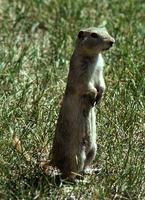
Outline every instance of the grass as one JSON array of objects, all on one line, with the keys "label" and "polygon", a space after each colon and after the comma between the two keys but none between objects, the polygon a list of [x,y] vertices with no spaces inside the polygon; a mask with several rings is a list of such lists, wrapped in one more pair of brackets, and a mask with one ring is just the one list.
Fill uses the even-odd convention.
[{"label": "grass", "polygon": [[[116,0],[74,0],[56,0],[52,1],[46,0],[27,0],[23,1],[19,0],[0,0],[0,7],[0,114],[0,199],[53,199],[72,199],[109,200],[141,200],[145,199],[145,134],[144,111],[145,77],[144,79],[145,67],[144,61],[145,33],[145,2],[142,0],[124,0],[120,1]],[[100,174],[85,177],[86,182],[81,182],[74,184],[66,184],[58,185],[55,175],[47,174],[45,168],[49,159],[49,153],[51,146],[61,99],[65,88],[67,75],[69,66],[69,60],[73,50],[76,35],[80,28],[100,25],[105,25],[111,34],[116,39],[116,43],[114,47],[111,51],[106,52],[104,56],[106,64],[105,71],[105,79],[107,87],[104,98],[101,103],[96,107],[97,111],[98,153],[93,165],[101,168]]]}]

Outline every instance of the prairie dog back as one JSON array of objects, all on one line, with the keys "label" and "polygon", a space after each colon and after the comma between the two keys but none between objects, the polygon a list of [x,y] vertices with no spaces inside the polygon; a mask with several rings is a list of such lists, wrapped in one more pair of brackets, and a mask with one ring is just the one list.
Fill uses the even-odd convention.
[{"label": "prairie dog back", "polygon": [[105,88],[105,84],[103,76],[103,72],[104,62],[101,52],[107,50],[112,46],[115,41],[109,34],[105,28],[101,28],[89,27],[91,28],[82,29],[78,34],[74,51],[70,61],[70,65],[67,83],[65,92],[62,104],[57,122],[52,151],[53,153],[53,162],[60,170],[65,177],[74,178],[76,174],[82,172],[92,161],[95,158],[97,146],[96,143],[96,121],[95,106],[101,98]]}]

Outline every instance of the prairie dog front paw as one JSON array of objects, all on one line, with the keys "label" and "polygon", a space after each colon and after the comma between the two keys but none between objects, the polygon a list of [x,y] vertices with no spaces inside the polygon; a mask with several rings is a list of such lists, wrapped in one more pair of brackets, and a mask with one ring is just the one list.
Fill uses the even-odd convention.
[{"label": "prairie dog front paw", "polygon": [[94,106],[95,104],[98,93],[96,88],[92,88],[90,89],[83,95],[84,97],[91,106]]},{"label": "prairie dog front paw", "polygon": [[101,99],[103,95],[105,88],[106,87],[97,86],[96,88],[97,90],[96,103],[98,103]]}]

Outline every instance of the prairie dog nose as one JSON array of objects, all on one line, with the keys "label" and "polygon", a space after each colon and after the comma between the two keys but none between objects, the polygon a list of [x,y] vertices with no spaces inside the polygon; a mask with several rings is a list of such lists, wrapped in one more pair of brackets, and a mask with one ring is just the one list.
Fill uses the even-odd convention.
[{"label": "prairie dog nose", "polygon": [[111,37],[108,42],[109,42],[110,46],[113,47],[111,46],[115,43],[115,39]]},{"label": "prairie dog nose", "polygon": [[110,46],[111,46],[115,43],[112,41],[109,42]]}]

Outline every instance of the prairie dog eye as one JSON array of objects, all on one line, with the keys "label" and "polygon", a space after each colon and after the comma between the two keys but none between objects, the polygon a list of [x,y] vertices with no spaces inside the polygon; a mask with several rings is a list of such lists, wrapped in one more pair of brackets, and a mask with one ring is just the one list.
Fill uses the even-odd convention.
[{"label": "prairie dog eye", "polygon": [[92,33],[91,36],[93,38],[99,38],[99,35],[96,33]]},{"label": "prairie dog eye", "polygon": [[78,38],[80,39],[84,38],[84,32],[82,31],[81,30],[78,34]]}]

